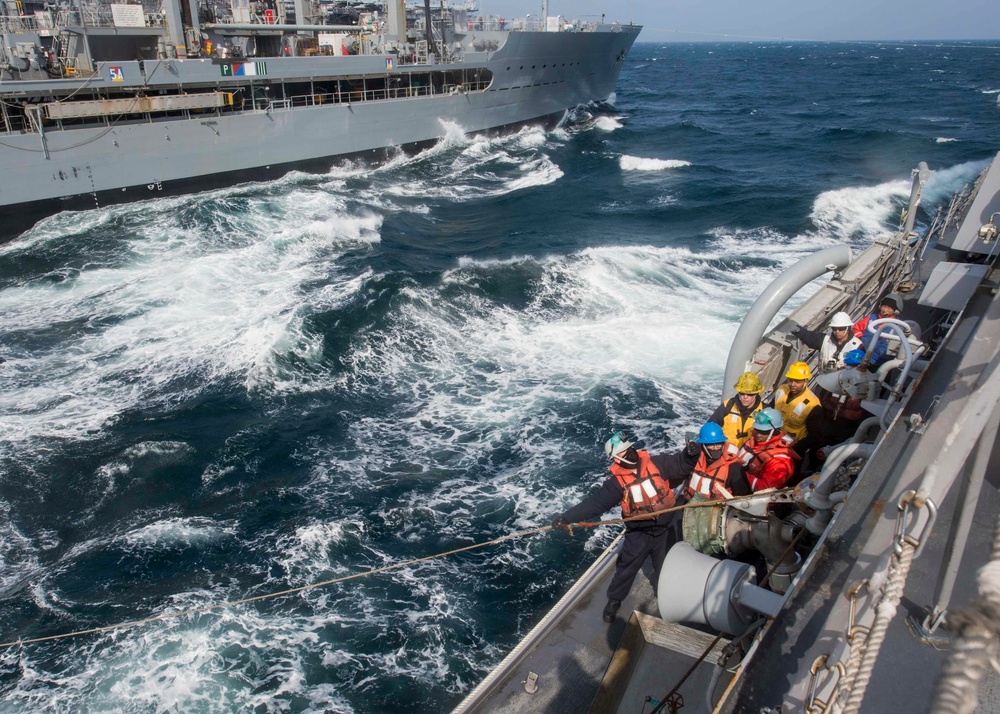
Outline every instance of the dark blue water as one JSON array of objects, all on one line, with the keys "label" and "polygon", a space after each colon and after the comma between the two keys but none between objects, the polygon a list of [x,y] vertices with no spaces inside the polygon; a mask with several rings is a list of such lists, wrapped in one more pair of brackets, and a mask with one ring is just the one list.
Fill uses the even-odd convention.
[{"label": "dark blue water", "polygon": [[[894,228],[919,160],[937,170],[927,188],[922,223],[1000,149],[1000,55],[989,47],[834,44],[638,44],[627,59],[614,104],[578,110],[555,132],[532,129],[498,139],[467,139],[459,130],[432,150],[376,168],[340,164],[323,176],[292,174],[275,182],[52,218],[0,249],[0,639],[5,642],[90,628],[293,588],[489,540],[543,524],[604,477],[600,445],[613,428],[631,427],[654,449],[672,448],[715,407],[729,342],[752,299],[779,271],[807,252],[842,241],[859,249]],[[569,538],[544,534],[329,587],[118,631],[5,649],[0,655],[0,711],[360,712],[447,711],[507,652],[611,539],[606,529]]]}]

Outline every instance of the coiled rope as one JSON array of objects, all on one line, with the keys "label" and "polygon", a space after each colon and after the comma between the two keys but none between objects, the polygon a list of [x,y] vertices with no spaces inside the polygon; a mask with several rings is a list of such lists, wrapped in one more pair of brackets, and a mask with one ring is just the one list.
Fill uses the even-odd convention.
[{"label": "coiled rope", "polygon": [[944,714],[970,714],[977,709],[979,683],[990,666],[997,669],[1000,658],[1000,520],[995,527],[990,561],[977,572],[979,594],[968,606],[947,616],[947,627],[953,634],[954,647],[944,664],[933,694],[931,711]]},{"label": "coiled rope", "polygon": [[876,608],[875,619],[870,631],[862,642],[863,652],[859,658],[851,657],[851,662],[857,662],[857,671],[847,676],[850,686],[843,708],[844,714],[857,714],[862,702],[890,622],[894,617],[903,593],[905,583],[917,546],[910,542],[904,542],[898,552],[894,552],[890,560],[888,573],[880,601]]},{"label": "coiled rope", "polygon": [[[390,571],[449,556],[482,548],[503,542],[551,530],[557,526],[547,525],[541,527],[506,535],[495,539],[450,550],[443,552],[345,576],[297,587],[231,601],[202,606],[146,618],[53,635],[11,641],[0,643],[0,651],[16,646],[63,639],[129,628],[151,623],[289,595]],[[688,508],[718,506],[720,501],[707,501],[676,506],[640,516],[593,522],[581,522],[562,526],[572,534],[572,527],[589,528],[626,523],[632,521],[651,519],[663,514]]]}]

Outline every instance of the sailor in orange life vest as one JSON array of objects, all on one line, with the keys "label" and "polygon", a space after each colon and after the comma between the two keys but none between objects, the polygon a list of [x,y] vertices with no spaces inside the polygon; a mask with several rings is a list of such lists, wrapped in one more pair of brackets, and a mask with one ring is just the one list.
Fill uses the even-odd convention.
[{"label": "sailor in orange life vest", "polygon": [[749,436],[755,414],[764,407],[760,396],[764,391],[764,387],[756,373],[748,371],[740,375],[734,387],[737,393],[735,397],[723,402],[710,417],[709,421],[721,426],[727,440],[739,448]]},{"label": "sailor in orange life vest", "polygon": [[703,500],[726,499],[750,494],[751,490],[745,475],[743,465],[738,457],[739,449],[726,436],[719,425],[710,421],[701,427],[696,443],[700,445],[699,459],[692,471],[688,483],[686,493],[688,500]]},{"label": "sailor in orange life vest", "polygon": [[745,469],[746,477],[753,492],[769,488],[783,488],[795,472],[800,456],[792,449],[793,439],[782,431],[783,422],[781,413],[772,407],[759,412],[755,418],[754,427],[751,437],[739,450],[738,457]]},{"label": "sailor in orange life vest", "polygon": [[[611,476],[578,504],[568,509],[553,521],[553,527],[564,528],[573,523],[590,520],[620,504],[623,519],[653,513],[675,506],[673,489],[684,482],[699,459],[701,446],[693,441],[683,450],[669,454],[650,455],[647,451],[635,449],[634,442],[618,431],[605,444],[605,452],[611,460]],[[661,567],[668,549],[677,540],[674,513],[667,513],[625,523],[625,535],[616,566],[616,571],[608,588],[608,601],[602,615],[605,622],[612,622],[621,604],[630,591],[633,582],[647,557],[651,558],[653,569],[652,583],[655,593]]]}]

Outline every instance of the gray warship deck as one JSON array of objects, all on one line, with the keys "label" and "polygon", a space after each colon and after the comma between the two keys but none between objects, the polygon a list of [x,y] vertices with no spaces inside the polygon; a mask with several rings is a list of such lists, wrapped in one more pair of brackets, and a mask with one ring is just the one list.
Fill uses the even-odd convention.
[{"label": "gray warship deck", "polygon": [[[931,633],[920,626],[940,595],[944,575],[950,568],[957,577],[948,608],[962,607],[976,596],[976,572],[990,557],[1000,504],[1000,447],[996,440],[997,404],[977,424],[962,420],[975,393],[994,394],[1000,387],[1000,271],[987,264],[963,288],[973,296],[949,331],[831,523],[812,550],[776,618],[771,621],[736,674],[719,670],[716,652],[707,653],[712,634],[706,627],[662,626],[648,582],[641,576],[612,626],[602,623],[600,613],[613,560],[608,552],[596,566],[604,568],[604,578],[584,578],[549,615],[544,630],[513,653],[459,707],[455,712],[622,712],[648,712],[677,686],[686,709],[725,712],[823,711],[836,695],[836,667],[851,618],[848,586],[871,578],[894,548],[900,494],[916,488],[932,463],[945,463],[956,439],[956,422],[980,435],[988,462],[956,461],[942,478],[953,482],[937,505],[937,525],[930,530],[908,576],[897,616],[892,620],[860,712],[926,711],[950,646],[946,622]],[[975,506],[971,529],[959,560],[950,560],[961,522],[956,510],[975,474],[986,475]],[[969,226],[946,229],[941,247],[925,251],[916,276],[931,276],[933,267],[955,255],[947,249]],[[997,711],[1000,705],[1000,679],[994,672],[983,680],[978,711]],[[978,194],[975,205],[994,205],[1000,198],[1000,164],[995,161],[981,184],[991,195]],[[904,300],[904,314],[928,316],[916,285]],[[537,674],[537,692],[524,691],[529,672]],[[967,222],[976,229],[985,219],[975,210]]]}]

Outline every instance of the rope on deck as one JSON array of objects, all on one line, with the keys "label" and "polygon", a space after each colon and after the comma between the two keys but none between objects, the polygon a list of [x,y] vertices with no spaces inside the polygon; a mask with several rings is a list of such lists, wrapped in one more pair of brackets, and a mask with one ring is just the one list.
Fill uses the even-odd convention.
[{"label": "rope on deck", "polygon": [[[270,593],[163,614],[156,616],[59,634],[23,639],[0,643],[0,651],[16,646],[43,642],[123,629],[165,620],[231,607],[238,605],[280,597],[403,568],[425,562],[497,544],[502,542],[543,532],[553,529],[553,524],[519,532],[483,542],[354,574]],[[582,522],[563,526],[572,534],[572,526],[588,528],[618,524],[639,520],[648,520],[670,512],[691,508],[719,505],[719,501],[709,501],[676,506],[652,513],[628,518],[594,522]]]},{"label": "rope on deck", "polygon": [[990,561],[977,572],[978,595],[966,608],[947,614],[946,625],[953,635],[953,648],[943,666],[935,687],[930,712],[949,714],[970,714],[977,709],[979,684],[989,667],[997,668],[1000,661],[1000,520],[995,527]]}]

